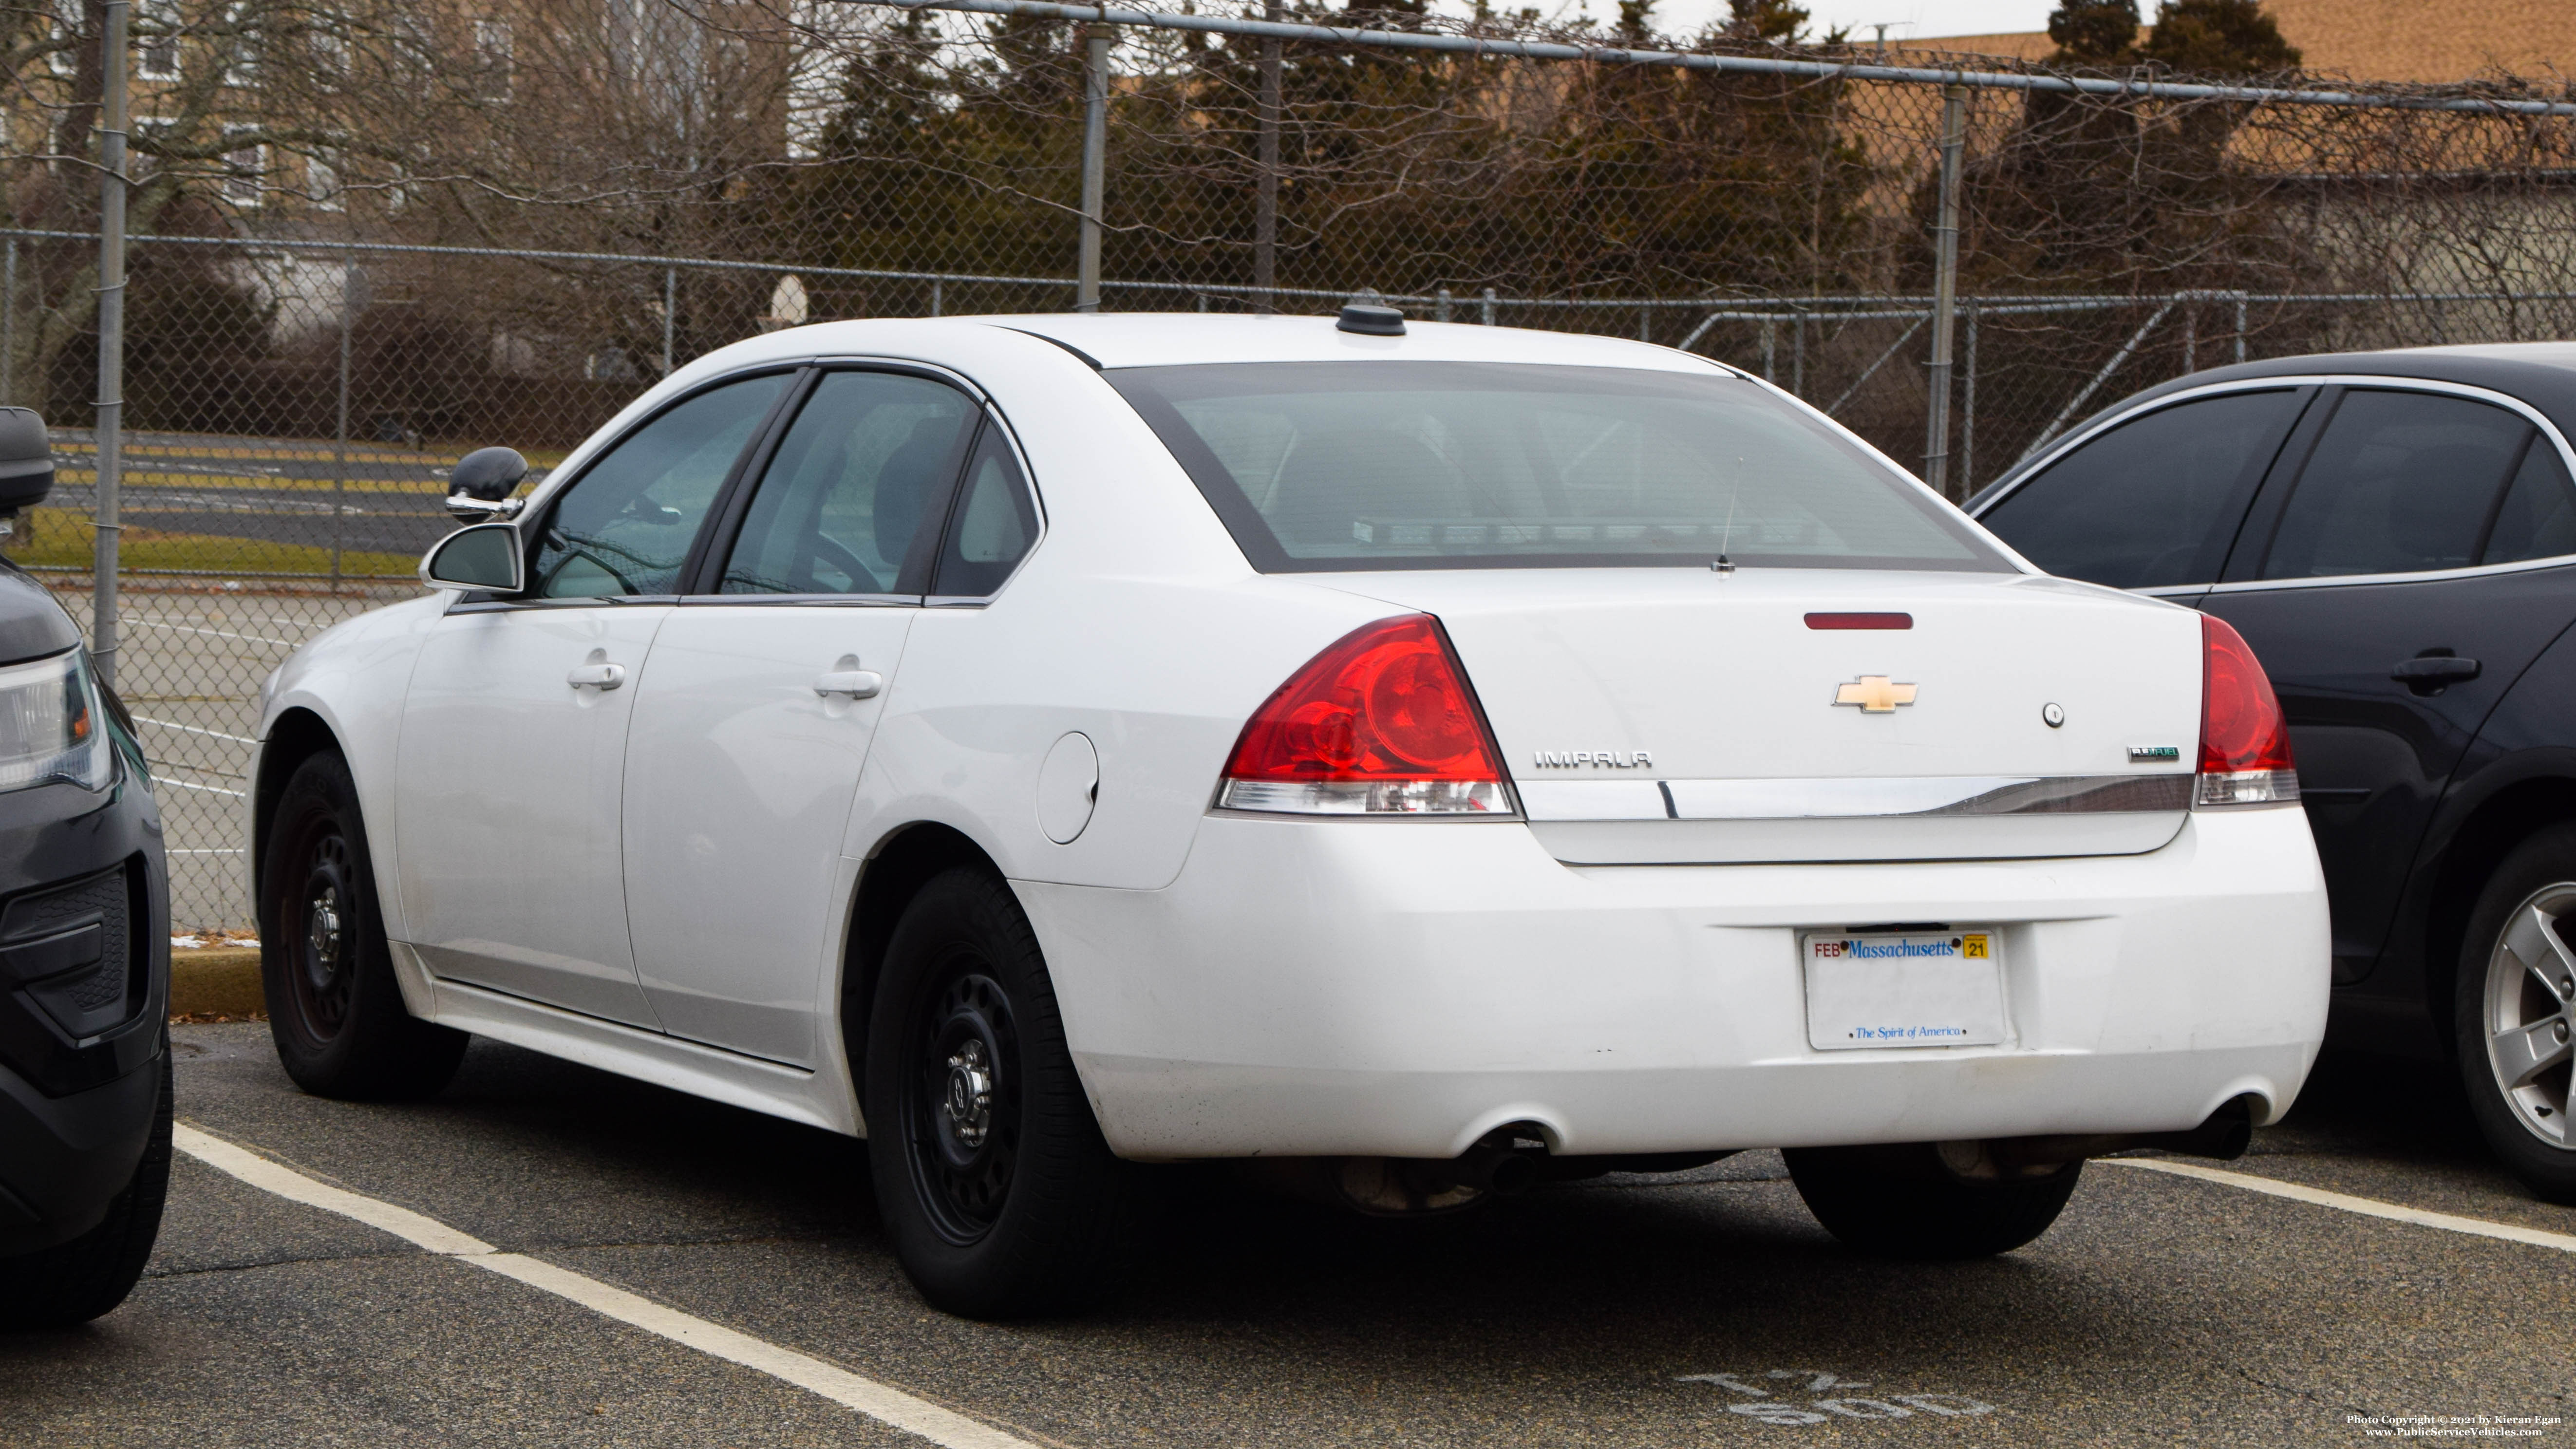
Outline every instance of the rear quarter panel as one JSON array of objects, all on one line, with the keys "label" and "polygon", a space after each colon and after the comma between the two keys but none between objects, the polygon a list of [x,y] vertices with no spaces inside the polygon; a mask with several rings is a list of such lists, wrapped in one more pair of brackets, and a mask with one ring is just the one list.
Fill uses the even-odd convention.
[{"label": "rear quarter panel", "polygon": [[[1159,888],[1177,876],[1243,719],[1301,663],[1338,636],[1395,608],[1335,591],[1255,573],[1170,452],[1099,374],[1056,346],[998,328],[921,330],[918,358],[954,369],[987,389],[1020,445],[1044,512],[1045,532],[1025,563],[987,607],[931,607],[916,624],[869,755],[844,848],[863,858],[893,832],[919,820],[949,823],[980,843],[1012,879],[1127,888]],[[1037,773],[1051,746],[1071,731],[1088,735],[1100,758],[1097,806],[1081,834],[1065,845],[1050,840],[1037,822]]]}]

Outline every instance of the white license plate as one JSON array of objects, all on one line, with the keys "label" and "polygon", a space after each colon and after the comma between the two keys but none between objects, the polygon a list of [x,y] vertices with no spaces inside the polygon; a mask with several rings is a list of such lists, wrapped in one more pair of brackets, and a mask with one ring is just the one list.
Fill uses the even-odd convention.
[{"label": "white license plate", "polygon": [[1986,928],[1938,933],[1808,933],[1801,936],[1811,1047],[1825,1050],[1991,1045],[2006,1041],[2000,933]]}]

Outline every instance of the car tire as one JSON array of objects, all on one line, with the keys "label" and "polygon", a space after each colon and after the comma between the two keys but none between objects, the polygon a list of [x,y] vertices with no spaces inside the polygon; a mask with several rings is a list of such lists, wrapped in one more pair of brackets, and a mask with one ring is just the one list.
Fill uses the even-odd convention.
[{"label": "car tire", "polygon": [[1134,1170],[1109,1152],[1074,1067],[1044,961],[1030,924],[1006,883],[984,871],[956,868],[928,881],[910,902],[890,938],[867,1026],[864,1102],[875,1200],[899,1260],[924,1300],[944,1311],[981,1320],[1074,1312],[1100,1302],[1116,1283],[1137,1201]]},{"label": "car tire", "polygon": [[165,1203],[170,1169],[173,1111],[171,1055],[165,1026],[158,1060],[150,1069],[160,1074],[155,1113],[146,1145],[130,1179],[111,1201],[103,1221],[81,1236],[48,1248],[0,1259],[0,1329],[17,1330],[72,1326],[103,1316],[123,1303],[140,1277],[155,1245]]},{"label": "car tire", "polygon": [[2576,1125],[2571,1125],[2571,1027],[2576,1027],[2576,948],[2576,825],[2558,825],[2536,833],[2512,850],[2491,874],[2470,917],[2455,978],[2454,1016],[2456,1052],[2472,1113],[2494,1152],[2535,1195],[2553,1203],[2576,1204]]},{"label": "car tire", "polygon": [[263,990],[275,1045],[288,1076],[310,1094],[345,1099],[396,1099],[429,1095],[443,1088],[455,1073],[469,1039],[466,1034],[412,1017],[402,999],[382,925],[368,841],[352,775],[340,754],[326,751],[306,759],[289,779],[269,827],[260,912]]},{"label": "car tire", "polygon": [[2072,1162],[2035,1176],[1999,1178],[1966,1177],[1948,1167],[1934,1143],[1795,1149],[1783,1152],[1794,1183],[1813,1215],[1834,1237],[1856,1250],[1884,1257],[1926,1260],[1979,1258],[2011,1251],[2039,1238],[2055,1221],[2076,1188],[2083,1164]]}]

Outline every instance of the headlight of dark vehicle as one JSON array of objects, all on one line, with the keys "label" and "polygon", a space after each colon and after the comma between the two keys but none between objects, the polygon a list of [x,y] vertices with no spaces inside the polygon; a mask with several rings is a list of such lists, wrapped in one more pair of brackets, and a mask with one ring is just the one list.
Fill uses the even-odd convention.
[{"label": "headlight of dark vehicle", "polygon": [[56,782],[71,782],[96,791],[110,782],[113,761],[100,698],[80,649],[0,669],[0,790],[15,790]]}]

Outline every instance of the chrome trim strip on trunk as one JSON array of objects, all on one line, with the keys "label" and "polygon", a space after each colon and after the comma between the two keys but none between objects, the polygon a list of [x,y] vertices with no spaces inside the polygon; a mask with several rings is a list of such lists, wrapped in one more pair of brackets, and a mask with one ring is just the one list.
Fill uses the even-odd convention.
[{"label": "chrome trim strip on trunk", "polygon": [[1695,820],[1761,820],[2116,813],[2179,813],[2191,808],[2194,774],[2169,771],[2151,774],[2056,777],[1843,777],[1800,779],[1642,780],[1522,780],[1518,787],[1526,818],[1535,821]]}]

